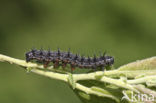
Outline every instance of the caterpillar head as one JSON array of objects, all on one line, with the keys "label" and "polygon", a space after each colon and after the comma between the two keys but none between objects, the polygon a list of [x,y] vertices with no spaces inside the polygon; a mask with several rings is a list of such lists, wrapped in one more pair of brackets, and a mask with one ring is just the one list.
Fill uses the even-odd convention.
[{"label": "caterpillar head", "polygon": [[114,58],[110,56],[105,56],[105,61],[108,66],[111,66],[114,62]]}]

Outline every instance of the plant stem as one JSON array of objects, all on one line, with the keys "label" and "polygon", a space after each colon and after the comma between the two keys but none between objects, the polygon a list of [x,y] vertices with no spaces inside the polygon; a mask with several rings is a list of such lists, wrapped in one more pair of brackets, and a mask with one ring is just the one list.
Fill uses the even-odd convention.
[{"label": "plant stem", "polygon": [[[156,57],[154,57],[151,59],[146,59],[140,62],[142,63],[140,65],[138,62],[136,63],[131,63],[124,66],[121,66],[119,69],[107,71],[99,71],[90,73],[80,74],[72,74],[73,81],[78,82],[76,81],[83,80],[95,80],[106,83],[112,84],[114,85],[122,88],[131,90],[138,93],[139,91],[131,84],[135,84],[146,83],[146,81],[153,80],[153,79],[156,80],[156,75],[148,76],[150,74],[155,74],[155,69],[150,70],[146,69],[147,68],[152,67],[150,68],[155,68],[156,65],[155,60],[156,61]],[[52,66],[48,67],[47,69],[53,70],[51,71],[40,70],[45,68],[41,65],[34,63],[28,62],[30,63],[25,62],[25,60],[16,59],[11,57],[0,54],[0,61],[5,62],[10,62],[8,63],[14,64],[27,68],[31,68],[31,72],[48,77],[54,79],[60,80],[65,82],[68,83],[69,75],[67,74],[63,74],[55,72],[52,72],[57,70],[52,68],[54,67]],[[94,91],[90,88],[82,85],[78,83],[75,83],[75,88],[80,90],[88,94],[93,94],[99,96],[108,97],[113,99],[117,99],[111,95],[103,94],[99,92],[95,91]],[[129,77],[132,77],[141,71],[143,71],[143,73],[147,73],[144,71],[150,71],[148,72],[150,73],[144,77],[140,78],[131,80],[124,81],[120,79],[109,78],[112,77],[119,77],[123,74],[128,75],[129,72]],[[135,64],[136,65],[137,65],[136,67],[140,68],[144,65],[142,64],[145,64],[145,68],[145,70],[142,70],[136,69],[136,71],[132,70],[130,70],[130,67],[135,68]],[[146,65],[145,63],[145,60],[147,63]],[[152,61],[150,60],[154,60],[154,61]],[[126,68],[127,66],[128,70]],[[96,78],[99,77],[101,78]],[[148,63],[149,65],[147,65]],[[142,66],[140,67],[138,66]],[[37,69],[38,67],[39,69]],[[131,75],[132,74],[134,75]]]}]

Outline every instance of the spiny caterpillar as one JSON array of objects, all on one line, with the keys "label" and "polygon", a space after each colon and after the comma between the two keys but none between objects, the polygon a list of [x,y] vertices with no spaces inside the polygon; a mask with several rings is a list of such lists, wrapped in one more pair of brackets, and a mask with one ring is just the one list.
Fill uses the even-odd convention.
[{"label": "spiny caterpillar", "polygon": [[90,69],[97,70],[95,69],[100,68],[100,70],[104,70],[105,67],[110,66],[114,63],[114,58],[110,56],[105,55],[105,52],[104,54],[99,56],[100,57],[96,57],[96,55],[93,56],[95,57],[89,57],[89,56],[87,57],[81,56],[78,54],[72,54],[69,49],[66,53],[66,51],[60,51],[60,49],[56,50],[58,51],[52,51],[48,50],[48,51],[40,49],[42,50],[40,50],[32,49],[32,50],[28,52],[25,54],[26,58],[26,62],[31,62],[29,61],[35,60],[35,61],[43,64],[45,68],[49,65],[48,64],[52,62],[54,66],[54,68],[59,68],[57,67],[62,66],[62,68],[65,68],[67,65],[68,64],[70,65],[72,72],[76,67],[81,68]]}]

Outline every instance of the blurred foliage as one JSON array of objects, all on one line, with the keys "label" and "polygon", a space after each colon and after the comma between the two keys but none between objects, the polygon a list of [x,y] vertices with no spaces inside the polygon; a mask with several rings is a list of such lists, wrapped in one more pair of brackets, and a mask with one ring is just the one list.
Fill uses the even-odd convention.
[{"label": "blurred foliage", "polygon": [[[121,65],[135,60],[153,56],[155,55],[156,49],[155,45],[156,43],[156,5],[155,7],[156,1],[152,0],[124,1],[125,0],[117,1],[118,0],[102,1],[101,0],[95,1],[94,0],[88,1],[81,0],[77,1],[67,0],[66,1],[60,0],[1,0],[0,3],[0,53],[8,55],[14,57],[24,59],[24,53],[33,47],[39,48],[42,47],[46,49],[50,48],[55,49],[59,46],[62,50],[66,50],[70,47],[73,52],[79,52],[82,54],[91,56],[95,53],[97,54],[101,51],[107,51],[107,53],[115,57],[115,63],[114,67],[117,67]],[[55,80],[50,80],[46,78],[38,76],[34,74],[26,74],[26,71],[20,70],[18,66],[7,65],[7,63],[0,63],[0,102],[3,103],[46,103],[62,103],[62,101],[65,103],[79,103],[81,102],[76,96],[69,88],[66,84]]]}]

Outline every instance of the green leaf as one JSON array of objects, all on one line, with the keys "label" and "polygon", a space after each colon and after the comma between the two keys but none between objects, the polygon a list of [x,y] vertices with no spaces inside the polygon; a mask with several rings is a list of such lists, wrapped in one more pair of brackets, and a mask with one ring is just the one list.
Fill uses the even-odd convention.
[{"label": "green leaf", "polygon": [[30,73],[33,68],[29,67],[25,68],[27,69],[27,73]]},{"label": "green leaf", "polygon": [[146,81],[146,85],[149,87],[153,87],[152,86],[156,87],[156,78],[154,79],[153,79]]},{"label": "green leaf", "polygon": [[95,92],[96,92],[101,95],[95,95],[83,93],[78,93],[82,91],[80,91],[76,89],[75,91],[74,89],[75,92],[84,103],[119,103],[121,98],[122,98],[122,92],[121,92],[123,89],[116,87],[118,86],[110,85],[94,80],[87,80],[85,81],[78,81],[78,83],[79,83],[87,87],[88,87]]},{"label": "green leaf", "polygon": [[75,89],[76,90],[74,90],[76,94],[80,99],[83,103],[118,103],[114,100],[112,99],[105,97],[107,98],[99,96],[90,94],[87,94]]},{"label": "green leaf", "polygon": [[125,75],[130,78],[140,77],[138,76],[142,75],[146,75],[144,76],[151,75],[156,75],[156,57],[150,57],[152,58],[148,58],[143,60],[138,60],[135,62],[130,63],[122,66],[117,69],[118,73],[114,74],[117,76],[120,76],[121,74]]},{"label": "green leaf", "polygon": [[104,89],[94,86],[90,88],[93,89],[91,90],[102,93],[103,94],[107,97],[113,99],[117,102],[119,102],[119,99],[114,96],[108,91]]},{"label": "green leaf", "polygon": [[83,92],[79,91],[78,94],[83,98],[87,100],[90,100],[91,99],[89,94],[87,94]]}]

